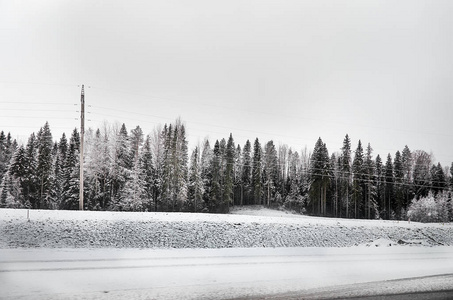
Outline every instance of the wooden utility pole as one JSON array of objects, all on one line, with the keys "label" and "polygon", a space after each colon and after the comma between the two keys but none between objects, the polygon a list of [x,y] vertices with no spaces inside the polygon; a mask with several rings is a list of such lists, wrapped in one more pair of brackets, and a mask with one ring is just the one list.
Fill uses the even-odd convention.
[{"label": "wooden utility pole", "polygon": [[81,96],[81,126],[80,147],[80,176],[79,187],[80,185],[79,192],[79,210],[83,210],[83,206],[84,202],[83,195],[84,186],[83,165],[84,159],[83,161],[84,153],[84,122],[85,118],[84,114],[85,114],[84,108],[85,104],[84,95],[84,85],[82,85]]}]

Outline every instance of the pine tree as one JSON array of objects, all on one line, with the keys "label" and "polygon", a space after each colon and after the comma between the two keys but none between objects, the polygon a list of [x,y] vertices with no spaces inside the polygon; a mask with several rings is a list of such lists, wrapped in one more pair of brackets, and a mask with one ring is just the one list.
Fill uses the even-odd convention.
[{"label": "pine tree", "polygon": [[253,199],[253,204],[257,204],[262,205],[262,191],[263,193],[262,184],[262,152],[261,145],[257,137],[254,143],[253,155],[252,168],[252,177]]}]

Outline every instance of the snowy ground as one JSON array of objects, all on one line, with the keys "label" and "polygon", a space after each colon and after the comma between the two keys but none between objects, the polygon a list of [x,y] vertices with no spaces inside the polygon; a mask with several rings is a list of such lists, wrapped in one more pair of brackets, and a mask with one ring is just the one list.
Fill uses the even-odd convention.
[{"label": "snowy ground", "polygon": [[277,299],[302,298],[306,299],[359,297],[395,293],[453,290],[453,226],[449,224],[425,224],[404,222],[315,218],[257,207],[244,209],[236,208],[230,215],[175,213],[147,213],[52,211],[0,209],[0,299],[219,299],[269,297]]},{"label": "snowy ground", "polygon": [[270,247],[345,247],[361,245],[415,244],[437,246],[442,245],[449,246],[453,245],[453,226],[449,224],[428,224],[375,220],[353,220],[309,217],[285,212],[260,208],[250,209],[234,209],[232,214],[225,215],[180,213],[146,213],[57,211],[0,209],[0,248],[26,248],[33,247],[56,248],[229,248]]}]

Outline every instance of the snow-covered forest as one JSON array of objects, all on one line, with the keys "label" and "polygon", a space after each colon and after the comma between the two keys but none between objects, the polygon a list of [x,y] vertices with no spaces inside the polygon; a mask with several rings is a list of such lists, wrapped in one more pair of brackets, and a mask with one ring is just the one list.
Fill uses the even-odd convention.
[{"label": "snow-covered forest", "polygon": [[[92,210],[137,211],[178,211],[227,213],[232,205],[265,205],[271,207],[282,207],[311,215],[349,218],[386,219],[408,219],[426,221],[443,222],[452,220],[451,196],[453,185],[453,169],[435,163],[432,155],[422,150],[411,150],[407,147],[382,159],[379,154],[374,157],[371,144],[364,146],[359,139],[355,148],[347,134],[344,138],[342,148],[330,154],[326,145],[320,137],[313,149],[298,151],[283,144],[275,145],[273,141],[247,140],[245,145],[236,144],[232,134],[212,143],[207,139],[200,145],[189,150],[184,123],[179,118],[174,123],[156,127],[155,131],[146,135],[139,126],[129,131],[125,125],[105,123],[102,128],[90,129],[85,132],[84,171],[84,187],[85,209]],[[0,132],[0,207],[44,209],[78,209],[79,193],[79,162],[80,134],[76,128],[68,137],[64,134],[55,142],[47,122],[37,133],[32,133],[25,145],[20,145],[8,134]]]}]

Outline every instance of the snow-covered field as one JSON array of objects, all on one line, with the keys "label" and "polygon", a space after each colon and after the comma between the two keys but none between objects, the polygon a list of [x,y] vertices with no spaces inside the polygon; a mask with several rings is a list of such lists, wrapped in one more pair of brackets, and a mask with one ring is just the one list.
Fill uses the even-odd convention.
[{"label": "snow-covered field", "polygon": [[235,208],[229,215],[180,213],[138,213],[116,212],[26,210],[0,209],[0,248],[36,247],[53,248],[218,248],[281,247],[345,247],[363,245],[396,244],[411,244],[437,246],[442,245],[449,246],[453,245],[453,226],[449,224],[428,224],[375,220],[353,220],[310,217],[257,207],[252,209]]},{"label": "snow-covered field", "polygon": [[273,294],[277,300],[291,297],[309,299],[359,296],[439,290],[453,290],[453,250],[453,229],[451,224],[426,224],[403,222],[315,218],[257,207],[253,208],[236,208],[228,215],[177,213],[141,213],[20,210],[0,209],[0,299],[219,299],[265,297]]}]

